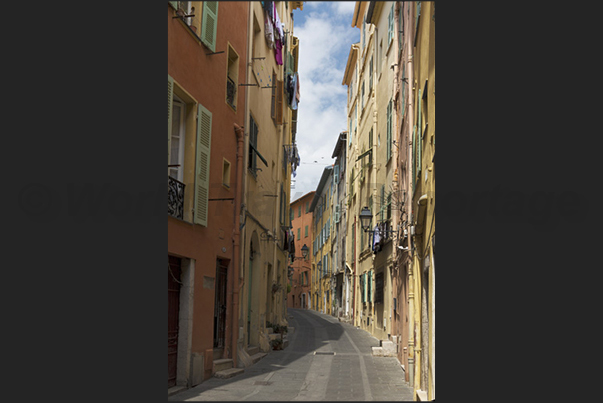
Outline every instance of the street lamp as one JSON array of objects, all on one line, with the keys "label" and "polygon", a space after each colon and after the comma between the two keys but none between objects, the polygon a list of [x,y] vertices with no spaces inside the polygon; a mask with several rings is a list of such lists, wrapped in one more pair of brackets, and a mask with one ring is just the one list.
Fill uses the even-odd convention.
[{"label": "street lamp", "polygon": [[305,244],[304,244],[301,249],[302,253],[302,257],[305,259],[307,258],[309,249],[307,245]]},{"label": "street lamp", "polygon": [[373,232],[369,230],[371,221],[372,219],[372,214],[369,208],[365,206],[361,211],[360,216],[361,225],[364,232]]},{"label": "street lamp", "polygon": [[293,256],[293,260],[299,259],[303,259],[306,260],[307,258],[309,249],[307,245],[305,244],[304,244],[301,249],[302,253],[302,257]]},{"label": "street lamp", "polygon": [[[371,221],[373,216],[369,208],[365,206],[362,209],[359,216],[361,222],[361,226],[364,232],[370,233],[374,233],[374,230],[370,230]],[[390,229],[386,229],[381,231],[381,235],[387,237],[392,234],[396,234],[399,232]]]}]

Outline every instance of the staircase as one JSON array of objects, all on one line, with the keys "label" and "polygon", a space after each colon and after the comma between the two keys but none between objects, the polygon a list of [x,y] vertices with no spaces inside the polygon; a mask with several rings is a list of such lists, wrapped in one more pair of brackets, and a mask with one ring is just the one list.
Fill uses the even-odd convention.
[{"label": "staircase", "polygon": [[386,340],[380,340],[381,347],[372,347],[372,356],[394,357],[398,356],[397,355],[397,347],[392,341]]},{"label": "staircase", "polygon": [[253,364],[257,363],[262,358],[267,355],[267,353],[263,353],[259,351],[259,347],[255,346],[249,346],[246,350],[249,355],[251,359]]},{"label": "staircase", "polygon": [[224,379],[228,379],[245,371],[241,368],[233,368],[233,360],[227,358],[225,359],[219,359],[213,361],[213,369],[214,377]]}]

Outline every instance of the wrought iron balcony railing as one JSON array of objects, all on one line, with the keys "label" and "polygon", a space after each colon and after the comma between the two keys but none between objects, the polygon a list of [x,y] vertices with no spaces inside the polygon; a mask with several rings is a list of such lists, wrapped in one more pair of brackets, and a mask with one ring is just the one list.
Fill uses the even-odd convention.
[{"label": "wrought iron balcony railing", "polygon": [[236,86],[235,82],[229,77],[227,77],[227,102],[234,108],[235,108],[235,104]]},{"label": "wrought iron balcony railing", "polygon": [[176,218],[183,219],[184,192],[185,184],[169,176],[168,177],[168,214]]}]

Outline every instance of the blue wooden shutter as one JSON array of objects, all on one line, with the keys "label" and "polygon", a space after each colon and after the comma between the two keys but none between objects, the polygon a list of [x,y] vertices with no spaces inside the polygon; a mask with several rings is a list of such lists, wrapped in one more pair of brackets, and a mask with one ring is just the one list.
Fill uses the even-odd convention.
[{"label": "blue wooden shutter", "polygon": [[211,138],[212,113],[199,103],[197,117],[197,138],[196,161],[195,192],[194,223],[202,225],[207,227],[208,223],[208,206],[209,186],[210,170]]},{"label": "blue wooden shutter", "polygon": [[204,44],[213,52],[215,52],[216,37],[217,31],[218,7],[218,2],[210,2],[206,1],[208,2],[203,2],[202,25],[201,39]]}]

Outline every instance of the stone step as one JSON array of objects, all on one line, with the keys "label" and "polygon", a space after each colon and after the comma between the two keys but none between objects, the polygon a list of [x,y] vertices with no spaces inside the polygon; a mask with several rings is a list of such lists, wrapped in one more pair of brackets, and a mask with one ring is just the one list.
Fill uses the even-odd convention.
[{"label": "stone step", "polygon": [[213,372],[217,372],[229,369],[233,367],[233,360],[231,359],[219,359],[213,361]]},{"label": "stone step", "polygon": [[386,340],[382,340],[381,342],[381,346],[383,349],[384,353],[396,354],[396,345],[392,341]]},{"label": "stone step", "polygon": [[372,347],[372,355],[375,356],[384,356],[383,349],[382,347]]},{"label": "stone step", "polygon": [[259,347],[255,346],[251,346],[246,349],[248,350],[246,350],[249,356],[252,356],[259,353]]},{"label": "stone step", "polygon": [[168,389],[168,397],[188,389],[187,388],[186,386],[175,386]]},{"label": "stone step", "polygon": [[251,358],[251,359],[254,364],[256,363],[265,356],[267,355],[267,353],[263,353],[259,352],[249,357]]},{"label": "stone step", "polygon": [[214,377],[222,379],[226,379],[231,378],[239,374],[244,372],[244,369],[240,368],[231,368],[229,369],[224,370],[220,371],[217,371],[214,375]]}]

